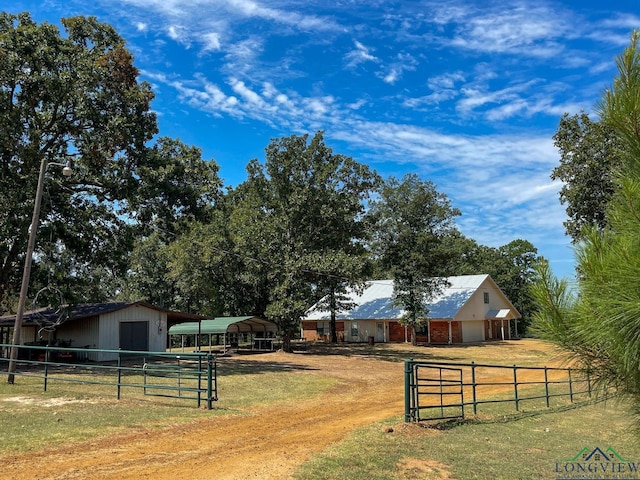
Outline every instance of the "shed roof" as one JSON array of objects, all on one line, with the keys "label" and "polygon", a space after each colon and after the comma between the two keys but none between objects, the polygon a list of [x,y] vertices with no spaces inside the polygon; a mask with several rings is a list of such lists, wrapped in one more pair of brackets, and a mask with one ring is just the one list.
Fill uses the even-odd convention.
[{"label": "shed roof", "polygon": [[[69,321],[98,316],[134,306],[140,306],[167,313],[167,316],[170,321],[174,321],[194,320],[204,318],[199,315],[167,310],[144,301],[137,301],[133,302],[115,302],[93,303],[78,304],[65,306],[61,309],[45,308],[24,312],[23,323],[26,326],[33,325],[43,321],[50,322],[56,322],[59,318],[61,314],[67,315]],[[0,316],[0,326],[13,326],[16,315]]]},{"label": "shed roof", "polygon": [[[377,319],[400,319],[406,311],[393,303],[393,290],[394,284],[393,280],[375,280],[367,283],[365,290],[361,293],[351,290],[347,292],[347,302],[355,305],[354,309],[341,311],[335,316],[339,319],[364,320]],[[453,319],[457,313],[486,280],[490,278],[487,274],[476,275],[452,276],[446,278],[448,286],[426,304],[429,318],[438,319]],[[318,306],[327,302],[320,302],[312,307],[307,311],[306,320],[329,320],[330,312]]]},{"label": "shed roof", "polygon": [[217,317],[213,319],[207,319],[196,322],[187,322],[174,325],[169,328],[169,335],[194,334],[211,334],[238,333],[247,333],[252,332],[257,333],[276,332],[277,328],[276,324],[267,320],[257,317],[248,316],[244,317]]}]

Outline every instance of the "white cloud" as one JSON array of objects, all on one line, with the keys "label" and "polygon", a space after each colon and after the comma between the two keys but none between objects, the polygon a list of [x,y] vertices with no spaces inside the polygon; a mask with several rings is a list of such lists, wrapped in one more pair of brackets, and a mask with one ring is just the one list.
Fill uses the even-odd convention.
[{"label": "white cloud", "polygon": [[227,47],[225,58],[225,63],[222,67],[222,71],[231,75],[243,75],[254,70],[259,56],[263,50],[263,40],[256,36],[252,36]]},{"label": "white cloud", "polygon": [[173,40],[181,43],[185,43],[186,39],[183,34],[183,30],[182,27],[175,25],[170,25],[167,29],[167,35]]},{"label": "white cloud", "polygon": [[465,75],[461,72],[452,72],[446,73],[434,77],[430,77],[427,81],[427,84],[430,89],[434,91],[446,90],[454,88],[457,83],[465,81]]},{"label": "white cloud", "polygon": [[445,2],[444,4],[432,4],[434,11],[432,19],[436,24],[455,27],[455,33],[451,39],[441,36],[441,41],[455,47],[468,50],[491,53],[505,53],[545,58],[549,58],[559,54],[563,47],[557,40],[571,33],[574,29],[566,12],[543,5],[536,5],[520,3],[501,3],[490,6],[486,5],[476,6],[471,4],[452,6]]},{"label": "white cloud", "polygon": [[369,48],[365,47],[363,44],[358,41],[354,41],[355,49],[347,53],[344,57],[347,65],[347,67],[351,68],[355,67],[364,62],[377,62],[380,60],[370,53]]},{"label": "white cloud", "polygon": [[221,49],[220,38],[220,34],[213,32],[207,33],[202,36],[203,45],[202,50],[203,52],[214,51],[218,51]]},{"label": "white cloud", "polygon": [[614,13],[613,16],[605,19],[600,23],[604,27],[608,28],[623,29],[628,29],[629,31],[640,28],[640,16],[631,14]]},{"label": "white cloud", "polygon": [[252,106],[263,106],[262,98],[255,92],[246,86],[244,82],[236,79],[232,79],[230,83],[233,90],[242,98]]},{"label": "white cloud", "polygon": [[147,24],[143,22],[136,22],[135,25],[136,29],[140,32],[146,32],[148,29],[148,24]]},{"label": "white cloud", "polygon": [[381,77],[385,83],[394,84],[402,77],[404,71],[414,71],[418,63],[412,55],[400,53],[392,63],[386,67],[386,73],[382,74]]}]

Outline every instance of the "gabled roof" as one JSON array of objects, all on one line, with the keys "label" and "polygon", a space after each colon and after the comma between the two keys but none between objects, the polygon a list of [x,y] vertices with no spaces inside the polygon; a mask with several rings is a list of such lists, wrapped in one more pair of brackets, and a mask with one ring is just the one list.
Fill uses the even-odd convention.
[{"label": "gabled roof", "polygon": [[[101,315],[113,312],[134,306],[141,306],[166,313],[173,321],[178,320],[193,320],[203,318],[202,316],[198,315],[172,311],[164,309],[143,301],[137,301],[133,302],[117,302],[91,303],[71,305],[63,312],[68,315],[68,320],[78,320]],[[36,310],[24,312],[23,325],[28,326],[42,321],[51,322],[57,322],[61,311],[50,308],[42,308]],[[0,325],[8,325],[13,326],[16,315],[0,316]]]},{"label": "gabled roof", "polygon": [[[378,280],[369,282],[364,291],[360,294],[353,290],[347,292],[348,302],[356,305],[353,309],[338,312],[336,316],[339,319],[364,320],[375,319],[400,319],[405,312],[393,304],[393,280]],[[452,276],[446,278],[448,285],[442,292],[426,304],[429,311],[428,318],[441,319],[452,319],[484,282],[490,278],[488,274],[478,275]],[[320,302],[308,310],[304,320],[330,320],[330,312],[317,306],[327,303]],[[504,313],[496,312],[495,318],[501,318],[497,315]]]},{"label": "gabled roof", "polygon": [[277,328],[276,324],[267,320],[257,317],[246,316],[248,317],[219,317],[212,319],[208,319],[197,322],[189,322],[177,324],[169,328],[169,335],[199,334],[223,334],[229,332],[233,333],[240,332],[254,332],[258,333],[271,332],[276,332]]}]

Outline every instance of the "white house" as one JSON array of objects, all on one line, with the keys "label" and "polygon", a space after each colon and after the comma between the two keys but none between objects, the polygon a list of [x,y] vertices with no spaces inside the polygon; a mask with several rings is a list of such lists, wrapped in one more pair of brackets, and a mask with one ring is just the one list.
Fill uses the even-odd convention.
[{"label": "white house", "polygon": [[[45,309],[25,312],[21,333],[22,344],[63,345],[73,348],[92,348],[106,350],[165,351],[167,347],[167,334],[169,326],[180,321],[202,319],[197,315],[170,311],[142,301],[82,304],[74,305],[59,311]],[[0,317],[0,327],[7,336],[15,323],[15,315]],[[113,360],[117,358],[117,353],[102,353],[89,354],[90,360],[101,361]]]},{"label": "white house", "polygon": [[[434,298],[427,303],[428,315],[424,328],[417,332],[417,341],[436,344],[466,343],[511,338],[511,321],[516,336],[519,313],[489,275],[448,276],[446,287]],[[393,280],[388,280],[368,281],[366,288],[360,293],[351,289],[347,294],[348,302],[356,306],[350,310],[336,312],[336,325],[339,339],[348,342],[402,342],[410,340],[410,331],[399,323],[405,311],[393,303]],[[328,302],[320,302],[308,310],[302,321],[302,336],[308,340],[327,340],[329,335],[330,312],[319,305],[326,305]]]}]

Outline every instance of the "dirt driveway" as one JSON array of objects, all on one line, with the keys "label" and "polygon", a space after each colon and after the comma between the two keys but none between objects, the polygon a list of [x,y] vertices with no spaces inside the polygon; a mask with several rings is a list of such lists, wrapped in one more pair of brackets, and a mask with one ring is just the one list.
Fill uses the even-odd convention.
[{"label": "dirt driveway", "polygon": [[[276,352],[262,355],[235,357],[247,361],[303,365],[313,369],[314,374],[333,377],[339,380],[338,387],[316,398],[247,409],[243,415],[218,416],[163,430],[141,430],[33,453],[0,458],[3,478],[24,479],[288,479],[299,465],[362,426],[403,414],[403,363],[384,361],[361,355],[288,354]],[[439,359],[474,356],[474,347],[483,361],[493,357],[496,364],[518,363],[514,356],[540,356],[540,363],[551,364],[544,354],[550,348],[541,342],[528,340],[473,347],[444,347],[440,349],[423,349],[416,352],[435,351]],[[397,346],[400,354],[413,355],[412,346]],[[234,356],[223,360],[233,362]]]}]

